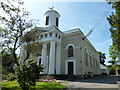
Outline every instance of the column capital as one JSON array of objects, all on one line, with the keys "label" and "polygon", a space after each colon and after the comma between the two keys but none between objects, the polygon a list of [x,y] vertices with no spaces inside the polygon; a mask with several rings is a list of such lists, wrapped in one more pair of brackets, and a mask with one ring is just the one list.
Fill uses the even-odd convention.
[{"label": "column capital", "polygon": [[45,42],[43,42],[42,45],[47,45],[47,43]]},{"label": "column capital", "polygon": [[47,47],[47,43],[43,42],[45,43],[42,43],[42,49],[46,49]]}]

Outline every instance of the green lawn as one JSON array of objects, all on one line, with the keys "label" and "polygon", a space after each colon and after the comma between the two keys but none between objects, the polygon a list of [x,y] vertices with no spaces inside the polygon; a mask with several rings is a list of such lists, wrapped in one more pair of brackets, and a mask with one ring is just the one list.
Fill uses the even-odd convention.
[{"label": "green lawn", "polygon": [[[35,89],[33,90],[40,90],[38,89],[47,90],[52,89],[50,90],[55,89],[61,89],[65,88],[65,86],[60,84],[57,82],[38,82],[37,81],[36,86],[29,87],[31,88],[31,90]],[[17,81],[8,81],[6,82],[2,82],[2,90],[21,90],[21,88],[19,86]]]}]

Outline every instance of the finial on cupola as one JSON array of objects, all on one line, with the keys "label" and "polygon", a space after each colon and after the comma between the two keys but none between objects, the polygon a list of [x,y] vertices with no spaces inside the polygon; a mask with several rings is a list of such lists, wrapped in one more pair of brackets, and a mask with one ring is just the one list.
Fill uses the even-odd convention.
[{"label": "finial on cupola", "polygon": [[53,10],[54,6],[50,7],[48,8],[52,10]]}]

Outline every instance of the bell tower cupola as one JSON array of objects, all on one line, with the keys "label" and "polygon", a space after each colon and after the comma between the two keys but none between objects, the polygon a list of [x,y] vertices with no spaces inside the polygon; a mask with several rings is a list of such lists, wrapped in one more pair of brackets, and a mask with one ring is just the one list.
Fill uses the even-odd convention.
[{"label": "bell tower cupola", "polygon": [[59,27],[59,20],[60,14],[55,10],[52,9],[55,7],[51,7],[50,9],[49,7],[49,10],[45,12],[44,17],[44,25],[47,26],[51,26],[55,25],[55,26]]}]

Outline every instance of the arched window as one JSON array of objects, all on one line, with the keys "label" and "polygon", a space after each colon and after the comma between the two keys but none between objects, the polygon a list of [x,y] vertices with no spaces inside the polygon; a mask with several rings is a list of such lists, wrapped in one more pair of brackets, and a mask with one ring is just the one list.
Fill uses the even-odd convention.
[{"label": "arched window", "polygon": [[90,54],[90,64],[92,68],[92,56]]},{"label": "arched window", "polygon": [[68,49],[68,57],[73,57],[73,46],[69,46]]},{"label": "arched window", "polygon": [[94,54],[93,56],[93,64],[95,70],[95,63]]},{"label": "arched window", "polygon": [[85,57],[86,65],[88,65],[88,54],[86,48],[85,49]]}]

